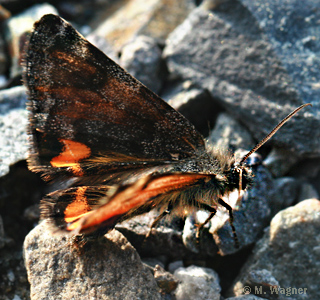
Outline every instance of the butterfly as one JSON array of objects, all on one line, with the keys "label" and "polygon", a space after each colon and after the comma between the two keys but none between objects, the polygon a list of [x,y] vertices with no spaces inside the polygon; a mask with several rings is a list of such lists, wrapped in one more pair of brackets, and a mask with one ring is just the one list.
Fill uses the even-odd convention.
[{"label": "butterfly", "polygon": [[267,137],[238,162],[230,153],[222,153],[207,145],[203,137],[187,119],[86,40],[68,23],[58,16],[50,14],[44,16],[35,24],[25,50],[23,79],[28,91],[30,118],[28,129],[30,137],[30,153],[28,161],[29,168],[35,172],[40,172],[46,181],[57,180],[68,182],[68,187],[48,194],[41,201],[41,215],[43,219],[48,219],[56,228],[77,235],[103,234],[112,229],[117,223],[157,208],[162,208],[160,213],[153,223],[152,228],[164,217],[172,211],[184,208],[201,209],[210,213],[205,222],[198,227],[199,231],[213,217],[220,206],[228,210],[235,241],[237,237],[233,222],[232,208],[222,198],[235,190],[245,190],[253,181],[252,169],[246,165],[247,158],[272,136],[289,118],[308,104],[302,105],[285,118]]}]

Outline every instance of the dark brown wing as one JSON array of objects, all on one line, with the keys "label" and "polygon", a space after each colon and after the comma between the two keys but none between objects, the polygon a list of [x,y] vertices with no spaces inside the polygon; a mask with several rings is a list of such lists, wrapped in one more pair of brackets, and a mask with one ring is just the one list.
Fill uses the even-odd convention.
[{"label": "dark brown wing", "polygon": [[192,124],[155,94],[131,76],[99,50],[82,37],[71,25],[56,15],[45,15],[35,26],[25,53],[25,67],[24,82],[28,89],[30,101],[30,120],[29,133],[32,138],[31,153],[29,163],[31,168],[49,174],[53,168],[55,173],[67,170],[77,176],[92,172],[97,168],[108,170],[131,169],[194,156],[205,148],[202,136],[197,132]]}]

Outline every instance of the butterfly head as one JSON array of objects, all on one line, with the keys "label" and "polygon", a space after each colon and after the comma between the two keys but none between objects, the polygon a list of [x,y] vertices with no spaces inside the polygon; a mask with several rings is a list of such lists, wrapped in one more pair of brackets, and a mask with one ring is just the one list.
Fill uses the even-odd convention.
[{"label": "butterfly head", "polygon": [[231,190],[238,189],[240,193],[240,191],[244,190],[249,187],[253,182],[253,174],[252,170],[251,165],[247,164],[243,164],[241,165],[237,162],[235,162],[231,168],[229,174],[228,179],[231,189]]}]

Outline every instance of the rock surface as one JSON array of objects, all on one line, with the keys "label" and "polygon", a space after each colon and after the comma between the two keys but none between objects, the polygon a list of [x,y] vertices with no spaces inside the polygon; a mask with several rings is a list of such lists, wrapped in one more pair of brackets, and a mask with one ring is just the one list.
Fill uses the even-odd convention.
[{"label": "rock surface", "polygon": [[[261,140],[278,122],[295,108],[307,102],[311,102],[315,107],[306,109],[298,115],[272,139],[272,143],[281,145],[301,155],[320,155],[319,106],[319,89],[313,88],[314,92],[317,96],[305,98],[301,94],[301,81],[293,81],[289,70],[284,68],[282,60],[274,49],[273,45],[266,38],[262,29],[255,18],[247,8],[238,1],[225,1],[214,10],[208,10],[202,7],[193,10],[186,20],[172,32],[168,38],[164,52],[168,65],[169,71],[185,80],[191,80],[209,91],[228,110],[230,114],[238,118],[250,131],[257,140]],[[303,52],[311,61],[315,58],[315,52]],[[310,136],[315,136],[312,140],[306,137]]]},{"label": "rock surface", "polygon": [[0,177],[8,173],[10,164],[12,164],[20,160],[27,158],[27,138],[26,129],[28,118],[28,114],[26,110],[26,91],[24,87],[20,86],[5,90],[0,91],[0,129],[1,133],[0,150],[1,154],[0,173]]},{"label": "rock surface", "polygon": [[205,300],[209,299],[214,300],[220,300],[220,293],[221,289],[219,283],[219,278],[217,273],[212,270],[207,268],[203,268],[195,266],[190,266],[187,268],[180,268],[175,271],[174,274],[175,277],[181,281],[177,288],[175,292],[175,296],[177,300],[195,300],[193,299],[201,300]]},{"label": "rock surface", "polygon": [[193,1],[187,0],[179,1],[179,5],[177,1],[153,0],[147,1],[139,0],[135,0],[126,2],[119,6],[112,15],[95,30],[95,33],[104,37],[115,45],[117,49],[119,49],[138,35],[145,35],[154,37],[161,43],[163,43],[169,33],[178,25],[182,22],[194,6]]},{"label": "rock surface", "polygon": [[289,295],[295,299],[318,299],[320,295],[317,288],[320,268],[319,264],[320,258],[319,242],[320,238],[320,201],[315,199],[310,199],[281,211],[274,217],[271,223],[270,228],[256,246],[251,257],[246,263],[235,283],[233,291],[236,295],[242,295],[244,291],[249,289],[251,293],[269,299],[288,299]]},{"label": "rock surface", "polygon": [[161,74],[162,65],[161,56],[162,53],[155,40],[150,37],[144,36],[138,36],[135,40],[130,43],[126,44],[123,48],[121,57],[120,61],[120,65],[126,69],[130,74],[140,81],[155,93],[159,93],[162,85],[161,77],[163,77],[163,74]]},{"label": "rock surface", "polygon": [[161,298],[153,274],[142,263],[138,254],[126,239],[118,231],[112,231],[99,241],[89,242],[79,249],[72,242],[72,238],[58,234],[52,235],[47,224],[43,222],[30,232],[26,238],[24,245],[24,254],[28,277],[31,287],[31,299],[38,299],[129,299],[148,299],[152,300]]}]

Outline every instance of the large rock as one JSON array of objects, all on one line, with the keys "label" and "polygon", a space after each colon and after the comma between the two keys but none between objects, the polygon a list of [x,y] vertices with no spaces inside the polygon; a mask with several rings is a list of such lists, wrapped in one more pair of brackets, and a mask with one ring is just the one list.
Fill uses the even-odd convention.
[{"label": "large rock", "polygon": [[[291,66],[285,63],[283,55],[287,54],[287,61],[294,62],[296,53],[290,51],[280,54],[265,33],[259,22],[258,15],[254,15],[249,9],[239,2],[235,0],[225,2],[213,10],[208,10],[203,6],[193,10],[187,19],[170,34],[164,52],[168,65],[169,71],[183,80],[190,80],[207,89],[228,110],[230,114],[238,118],[251,132],[256,139],[260,140],[285,116],[295,108],[307,102],[311,102],[315,106],[306,108],[296,116],[272,138],[272,143],[286,148],[300,155],[309,156],[320,156],[320,120],[319,105],[320,89],[316,87],[320,76],[319,68],[313,67],[308,72],[304,72],[304,80],[295,76],[297,68],[293,73]],[[303,59],[295,63],[305,69],[311,68],[309,61],[315,61],[317,66],[316,48],[309,48],[300,55]],[[282,40],[276,40],[289,48],[289,42],[282,34]],[[268,10],[269,6],[263,5],[255,10]],[[296,26],[295,30],[300,30],[301,37],[305,28]],[[281,19],[281,14],[287,13],[279,10],[277,18]],[[298,11],[293,10],[290,15],[300,15]],[[289,24],[284,24],[285,28],[289,30]],[[309,43],[318,43],[311,39]]]},{"label": "large rock", "polygon": [[47,223],[43,222],[28,234],[25,240],[24,247],[25,262],[31,287],[31,299],[111,299],[148,299],[152,300],[160,298],[152,272],[143,265],[138,254],[126,239],[117,231],[112,231],[99,241],[89,242],[79,249],[75,248],[72,238],[58,234],[54,235],[49,231]]},{"label": "large rock", "polygon": [[312,199],[301,202],[295,206],[286,209],[278,213],[273,219],[271,223],[270,228],[256,246],[251,257],[246,263],[236,281],[233,291],[236,295],[240,295],[250,290],[252,294],[269,299],[286,299],[290,296],[294,299],[320,299],[320,292],[318,288],[320,268],[319,264],[320,258],[319,244],[320,236],[320,200]]}]

